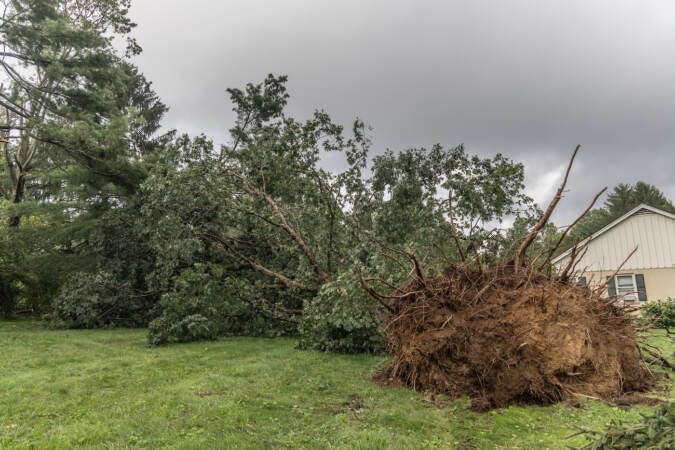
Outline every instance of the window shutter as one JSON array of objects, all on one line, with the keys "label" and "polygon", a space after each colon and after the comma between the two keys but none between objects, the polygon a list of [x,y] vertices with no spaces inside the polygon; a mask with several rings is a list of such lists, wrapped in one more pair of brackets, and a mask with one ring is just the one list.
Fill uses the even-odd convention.
[{"label": "window shutter", "polygon": [[608,293],[609,297],[617,296],[616,295],[616,282],[614,277],[610,278],[608,275],[607,279]]},{"label": "window shutter", "polygon": [[648,299],[647,298],[644,275],[642,274],[636,274],[635,277],[636,284],[638,295],[638,299],[641,301],[645,301]]}]

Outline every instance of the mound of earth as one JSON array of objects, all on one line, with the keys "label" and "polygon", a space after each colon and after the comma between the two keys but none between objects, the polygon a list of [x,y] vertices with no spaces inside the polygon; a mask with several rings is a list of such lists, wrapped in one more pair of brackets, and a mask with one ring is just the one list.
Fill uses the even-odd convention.
[{"label": "mound of earth", "polygon": [[440,277],[426,279],[421,275],[410,280],[388,304],[391,314],[385,325],[389,348],[395,359],[379,378],[405,384],[419,390],[448,394],[452,396],[470,395],[474,409],[484,410],[516,403],[551,404],[574,394],[606,399],[615,398],[627,393],[646,390],[653,385],[654,377],[642,362],[634,329],[628,316],[612,299],[602,298],[598,292],[559,278],[514,271],[513,266],[503,265],[486,270],[467,265],[449,266]]}]

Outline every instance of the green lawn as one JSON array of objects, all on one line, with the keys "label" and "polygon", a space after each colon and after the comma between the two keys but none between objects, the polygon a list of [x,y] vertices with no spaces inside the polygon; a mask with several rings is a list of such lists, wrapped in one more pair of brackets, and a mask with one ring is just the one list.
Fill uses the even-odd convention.
[{"label": "green lawn", "polygon": [[[425,395],[403,388],[382,388],[370,382],[369,377],[386,358],[374,356],[343,356],[295,349],[293,339],[229,338],[214,342],[186,344],[157,348],[145,347],[146,330],[51,331],[42,328],[36,322],[0,322],[0,448],[384,448],[566,448],[587,442],[580,436],[565,440],[580,426],[601,431],[611,419],[638,420],[645,406],[622,409],[587,400],[579,409],[565,404],[548,407],[513,407],[484,414],[469,412],[467,398],[437,406],[424,401]],[[662,384],[659,394],[672,399],[672,381]],[[672,342],[657,339],[670,355],[673,351]]]}]

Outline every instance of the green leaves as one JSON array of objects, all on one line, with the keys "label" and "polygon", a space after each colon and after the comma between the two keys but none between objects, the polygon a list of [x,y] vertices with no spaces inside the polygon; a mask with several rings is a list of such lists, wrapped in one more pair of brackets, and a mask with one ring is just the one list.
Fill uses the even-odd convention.
[{"label": "green leaves", "polygon": [[643,316],[653,322],[655,327],[667,329],[675,327],[675,298],[670,298],[660,300],[656,302],[650,302],[643,312]]},{"label": "green leaves", "polygon": [[[173,288],[162,296],[158,308],[161,312],[158,317],[150,322],[148,339],[149,345],[159,345],[171,342],[185,342],[199,340],[210,340],[223,335],[245,335],[272,336],[285,334],[296,329],[285,313],[275,310],[275,302],[260,297],[264,292],[259,285],[246,279],[229,276],[220,265],[196,263],[193,267],[183,270],[175,280]],[[286,302],[280,300],[281,306]]]},{"label": "green leaves", "polygon": [[[0,21],[0,41],[5,49],[0,67],[0,115],[3,119],[0,146],[0,194],[13,206],[5,210],[12,214],[3,221],[9,225],[10,246],[26,247],[26,270],[31,276],[31,282],[22,284],[17,300],[44,303],[44,296],[52,296],[69,275],[80,271],[95,272],[97,268],[93,232],[109,210],[132,204],[133,195],[148,171],[145,161],[152,162],[167,138],[154,136],[159,128],[159,120],[166,109],[139,71],[120,56],[112,44],[113,40],[129,32],[134,25],[127,16],[130,0],[4,0],[5,13]],[[107,253],[106,266],[97,275],[113,277],[119,284],[138,288],[137,276],[124,277],[117,270],[121,262],[113,264]],[[91,280],[81,286],[70,286],[77,290],[97,284]],[[147,307],[136,323],[147,322]],[[126,261],[127,265],[137,268],[144,265]],[[42,269],[48,263],[56,266],[51,270]]]},{"label": "green leaves", "polygon": [[532,203],[530,199],[522,193],[524,174],[522,164],[515,163],[499,154],[492,158],[482,158],[467,154],[463,146],[447,149],[437,144],[430,149],[420,148],[406,150],[395,154],[391,150],[373,160],[373,177],[368,181],[374,195],[373,208],[376,212],[373,225],[375,233],[392,244],[400,245],[411,240],[417,240],[426,233],[425,242],[428,247],[441,240],[439,232],[448,222],[449,202],[439,196],[446,190],[451,194],[453,219],[462,232],[468,236],[480,233],[487,222],[500,220],[506,216],[517,213],[522,206]]},{"label": "green leaves", "polygon": [[303,315],[299,325],[300,339],[299,344],[300,348],[343,353],[380,352],[384,350],[385,344],[385,337],[379,328],[386,315],[386,311],[371,297],[362,289],[354,271],[348,268],[338,276],[334,285],[325,284],[316,297],[306,302]]},{"label": "green leaves", "polygon": [[642,448],[659,449],[669,449],[675,447],[675,435],[673,431],[675,427],[675,404],[671,403],[660,407],[652,414],[645,417],[641,423],[630,425],[614,421],[610,425],[606,432],[592,442],[581,448],[585,450],[624,449]]},{"label": "green leaves", "polygon": [[620,183],[608,194],[603,207],[593,209],[581,219],[570,233],[568,241],[568,246],[593,234],[632,209],[643,203],[663,210],[668,212],[675,213],[675,207],[669,199],[656,187],[639,180],[635,185]]}]

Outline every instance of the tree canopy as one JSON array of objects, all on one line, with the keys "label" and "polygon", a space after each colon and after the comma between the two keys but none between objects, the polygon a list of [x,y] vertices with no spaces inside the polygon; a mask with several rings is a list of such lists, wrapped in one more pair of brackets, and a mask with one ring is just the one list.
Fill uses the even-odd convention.
[{"label": "tree canopy", "polygon": [[[114,48],[113,41],[128,34],[134,25],[127,17],[129,1],[91,0],[9,0],[1,2],[0,39],[3,48],[0,57],[0,216],[9,229],[0,231],[6,255],[21,253],[24,277],[12,281],[12,292],[20,292],[30,308],[51,296],[72,272],[92,266],[97,256],[90,247],[90,237],[100,224],[98,219],[104,212],[129,200],[147,173],[146,165],[142,161],[161,146],[161,138],[156,136],[160,118],[166,109],[142,74]],[[128,54],[141,51],[133,40],[128,39]],[[6,256],[13,266],[19,261]]]}]

